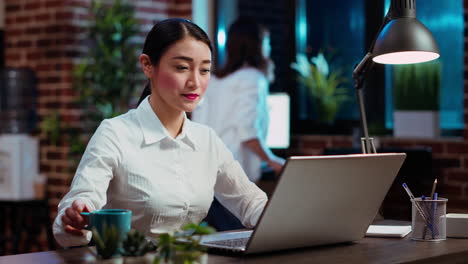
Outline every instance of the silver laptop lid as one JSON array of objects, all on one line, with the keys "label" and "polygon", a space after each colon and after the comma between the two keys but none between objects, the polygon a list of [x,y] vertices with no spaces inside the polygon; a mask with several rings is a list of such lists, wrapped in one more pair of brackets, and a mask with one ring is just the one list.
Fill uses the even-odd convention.
[{"label": "silver laptop lid", "polygon": [[300,156],[288,158],[276,188],[264,211],[250,240],[245,253],[254,253],[309,246],[329,244],[359,240],[364,237],[366,230],[377,213],[382,202],[404,161],[406,154],[402,153],[389,153],[385,154],[370,154],[323,156]]}]

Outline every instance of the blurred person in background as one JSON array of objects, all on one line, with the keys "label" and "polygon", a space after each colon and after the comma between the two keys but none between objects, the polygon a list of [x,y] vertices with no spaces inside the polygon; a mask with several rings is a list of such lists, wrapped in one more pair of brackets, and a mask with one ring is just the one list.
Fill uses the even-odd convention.
[{"label": "blurred person in background", "polygon": [[274,155],[266,145],[267,132],[269,123],[269,115],[267,101],[267,97],[269,93],[269,83],[274,80],[274,66],[270,56],[271,49],[269,31],[250,17],[241,17],[230,26],[228,33],[226,47],[226,63],[211,79],[205,96],[199,107],[192,114],[192,120],[212,127],[240,163],[251,181],[256,182],[261,178],[261,163],[265,162],[278,175],[284,163],[284,159]]},{"label": "blurred person in background", "polygon": [[[268,30],[250,17],[240,17],[229,27],[226,46],[226,62],[223,67],[212,76],[204,99],[196,110],[192,112],[192,120],[212,127],[241,165],[249,178],[253,182],[258,182],[262,174],[262,162],[279,175],[285,160],[272,153],[266,144],[267,132],[269,125],[269,111],[267,103],[267,97],[269,93],[269,83],[274,80],[274,65],[270,57],[271,48],[270,43],[270,36]],[[206,220],[220,231],[234,229],[243,228],[239,221],[231,216],[215,199]]]}]

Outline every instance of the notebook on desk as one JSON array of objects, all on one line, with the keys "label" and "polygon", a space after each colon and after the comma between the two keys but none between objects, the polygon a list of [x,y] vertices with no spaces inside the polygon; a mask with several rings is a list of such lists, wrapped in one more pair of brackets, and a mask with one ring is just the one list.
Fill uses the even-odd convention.
[{"label": "notebook on desk", "polygon": [[368,227],[376,215],[382,202],[397,174],[406,156],[404,153],[387,153],[387,154],[319,156],[296,156],[288,158],[280,177],[277,185],[254,230],[239,232],[225,232],[202,237],[201,244],[210,248],[221,249],[248,254],[353,241],[363,238]]}]

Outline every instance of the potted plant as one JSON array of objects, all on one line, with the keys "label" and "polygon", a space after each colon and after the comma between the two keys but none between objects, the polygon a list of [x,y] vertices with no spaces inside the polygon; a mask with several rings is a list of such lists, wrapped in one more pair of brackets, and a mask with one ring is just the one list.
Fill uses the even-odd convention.
[{"label": "potted plant", "polygon": [[121,258],[112,258],[118,255],[119,240],[119,236],[120,236],[119,232],[115,226],[111,225],[112,226],[104,226],[102,232],[103,233],[98,232],[96,228],[92,228],[93,238],[96,245],[97,256],[99,257],[101,263],[108,263],[117,264],[122,263]]},{"label": "potted plant", "polygon": [[394,113],[394,135],[398,137],[413,137],[434,138],[440,136],[439,117],[439,103],[441,80],[441,63],[438,61],[424,63],[401,65],[395,65],[393,69],[393,75]]},{"label": "potted plant", "polygon": [[[92,18],[87,29],[85,40],[88,46],[85,53],[75,65],[73,69],[73,88],[77,93],[76,103],[80,108],[82,114],[79,125],[66,124],[56,112],[46,117],[42,120],[41,129],[50,136],[52,145],[58,144],[59,135],[66,135],[64,139],[70,147],[70,158],[73,163],[73,167],[77,165],[91,135],[103,119],[113,117],[127,111],[138,98],[135,94],[136,88],[143,79],[138,66],[138,48],[135,39],[139,33],[139,26],[135,16],[135,8],[132,1],[127,0],[99,1],[93,0],[88,11]],[[72,172],[75,168],[70,168]]]},{"label": "potted plant", "polygon": [[346,80],[341,75],[341,71],[334,71],[330,73],[329,69],[329,65],[323,54],[319,53],[316,57],[312,57],[309,62],[305,54],[296,54],[296,62],[292,63],[291,67],[296,70],[299,74],[298,78],[299,82],[306,86],[312,99],[313,104],[318,115],[318,120],[328,124],[333,123],[342,104],[349,99],[349,95],[347,93],[347,89],[342,86]]},{"label": "potted plant", "polygon": [[137,230],[130,230],[127,235],[126,239],[122,242],[122,254],[124,257],[124,264],[138,263],[143,264],[147,263],[149,264],[153,263],[153,261],[155,254],[147,254],[156,251],[156,244],[150,240],[147,239],[143,233]]},{"label": "potted plant", "polygon": [[215,232],[214,228],[210,227],[204,222],[197,224],[189,224],[183,227],[181,231],[178,231],[172,234],[168,233],[162,234],[159,238],[157,245],[158,249],[158,254],[153,262],[156,264],[206,264],[208,256],[206,253],[206,248],[200,245],[201,235],[210,234]]}]

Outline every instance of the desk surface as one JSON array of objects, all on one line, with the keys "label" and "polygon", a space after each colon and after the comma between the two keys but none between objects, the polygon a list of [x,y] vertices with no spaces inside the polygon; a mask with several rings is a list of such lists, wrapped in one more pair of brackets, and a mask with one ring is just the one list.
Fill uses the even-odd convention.
[{"label": "desk surface", "polygon": [[[440,242],[424,242],[412,241],[408,235],[405,239],[387,238],[365,238],[359,241],[353,243],[286,251],[252,256],[226,256],[210,254],[208,259],[208,263],[224,264],[231,263],[333,263],[339,264],[342,263],[417,263],[423,263],[427,264],[436,263],[465,263],[468,258],[468,239],[450,239]],[[51,251],[7,256],[0,257],[0,264],[39,263],[46,263],[50,264],[57,263],[94,263],[96,260],[92,252],[89,248],[74,248],[76,249]]]}]

